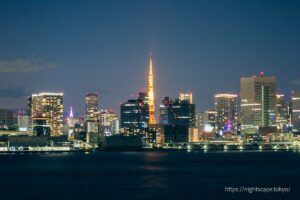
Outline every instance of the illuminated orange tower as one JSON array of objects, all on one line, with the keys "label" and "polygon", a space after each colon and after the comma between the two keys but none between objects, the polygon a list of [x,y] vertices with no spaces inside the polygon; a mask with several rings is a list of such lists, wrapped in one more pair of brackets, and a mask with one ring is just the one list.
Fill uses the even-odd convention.
[{"label": "illuminated orange tower", "polygon": [[154,124],[156,123],[155,114],[155,105],[154,98],[153,83],[153,79],[152,62],[152,54],[150,54],[149,65],[149,69],[148,86],[148,92],[149,104],[148,102],[149,108],[149,124]]}]

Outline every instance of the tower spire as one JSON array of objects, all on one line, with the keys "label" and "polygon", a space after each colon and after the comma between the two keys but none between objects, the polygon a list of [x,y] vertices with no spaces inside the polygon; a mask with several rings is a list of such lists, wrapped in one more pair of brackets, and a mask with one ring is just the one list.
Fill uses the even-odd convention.
[{"label": "tower spire", "polygon": [[70,113],[69,117],[72,118],[73,118],[73,111],[71,106],[70,109]]},{"label": "tower spire", "polygon": [[150,53],[149,62],[149,69],[148,86],[148,90],[149,106],[149,124],[154,124],[156,123],[155,114],[155,106],[154,97],[153,80],[153,76],[152,59],[152,53]]}]

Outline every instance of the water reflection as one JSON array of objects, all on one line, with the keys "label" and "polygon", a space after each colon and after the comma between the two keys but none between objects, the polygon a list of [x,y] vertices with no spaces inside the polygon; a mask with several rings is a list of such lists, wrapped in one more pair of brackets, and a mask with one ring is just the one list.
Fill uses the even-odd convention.
[{"label": "water reflection", "polygon": [[144,157],[146,161],[151,162],[158,162],[162,160],[167,156],[167,152],[159,152],[151,151],[153,152],[148,152],[144,153]]}]

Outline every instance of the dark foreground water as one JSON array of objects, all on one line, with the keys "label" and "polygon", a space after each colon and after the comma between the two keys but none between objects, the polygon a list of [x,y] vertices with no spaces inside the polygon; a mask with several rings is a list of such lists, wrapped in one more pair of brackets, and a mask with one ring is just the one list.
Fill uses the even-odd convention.
[{"label": "dark foreground water", "polygon": [[[89,154],[81,153],[18,154],[0,154],[0,199],[99,199],[154,199],[158,200],[175,199],[300,199],[300,152],[294,152],[195,152],[147,151],[145,152],[94,152]],[[275,192],[264,193],[260,192],[234,192],[225,192],[225,187],[241,188],[254,187],[266,188],[281,187],[289,187],[290,191],[285,193]]]}]

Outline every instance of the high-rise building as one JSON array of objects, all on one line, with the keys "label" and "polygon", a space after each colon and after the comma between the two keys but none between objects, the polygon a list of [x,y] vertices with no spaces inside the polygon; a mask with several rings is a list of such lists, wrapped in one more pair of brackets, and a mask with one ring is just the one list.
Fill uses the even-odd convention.
[{"label": "high-rise building", "polygon": [[37,135],[46,135],[57,136],[63,134],[63,93],[41,93],[37,94],[32,94],[32,96],[28,98],[28,113],[30,118],[30,122],[29,122],[31,130]]},{"label": "high-rise building", "polygon": [[179,94],[179,100],[182,101],[187,101],[191,104],[193,104],[193,97],[192,92],[187,93],[183,93],[181,91]]},{"label": "high-rise building", "polygon": [[9,109],[0,109],[0,128],[3,129],[10,129],[13,124],[13,111]]},{"label": "high-rise building", "polygon": [[148,86],[148,96],[149,114],[149,124],[154,124],[156,123],[155,112],[155,98],[154,93],[153,76],[152,59],[152,55],[150,55],[149,64],[149,69]]},{"label": "high-rise building", "polygon": [[113,111],[109,110],[101,110],[100,115],[100,132],[107,136],[115,135],[119,133],[119,122],[117,113]]},{"label": "high-rise building", "polygon": [[131,129],[129,131],[129,132],[133,132],[140,133],[143,129],[147,127],[149,122],[149,108],[147,102],[146,94],[144,93],[139,93],[139,98],[137,99],[131,99],[121,105],[121,117],[120,124],[121,128]]},{"label": "high-rise building", "polygon": [[203,112],[197,111],[196,111],[195,118],[195,127],[200,130],[203,130],[203,126],[204,128],[203,123]]},{"label": "high-rise building", "polygon": [[204,110],[203,117],[203,130],[206,132],[214,132],[216,131],[217,117],[217,112],[213,110],[206,110],[205,112]]},{"label": "high-rise building", "polygon": [[241,80],[240,91],[241,105],[241,123],[242,133],[257,133],[260,128],[265,129],[269,129],[273,131],[274,127],[276,129],[276,77],[265,77],[262,71],[259,76],[247,77],[242,77]]},{"label": "high-rise building", "polygon": [[28,131],[29,125],[29,116],[23,115],[18,115],[18,130],[20,131],[24,131],[24,132]]},{"label": "high-rise building", "polygon": [[300,132],[300,92],[292,92],[292,122],[293,132]]},{"label": "high-rise building", "polygon": [[288,125],[288,108],[287,104],[285,100],[285,96],[282,94],[277,94],[276,97],[276,121],[277,131],[284,132],[282,131],[287,131],[286,129]]},{"label": "high-rise building", "polygon": [[196,124],[195,119],[195,104],[191,104],[188,100],[183,100],[175,99],[174,101],[168,97],[165,97],[162,102],[162,103],[160,107],[160,122],[161,124],[170,125],[181,125],[185,126],[189,128],[195,128]]},{"label": "high-rise building", "polygon": [[96,121],[97,121],[97,112],[99,111],[98,96],[96,93],[87,93],[85,97],[85,120]]},{"label": "high-rise building", "polygon": [[292,126],[292,101],[288,101],[290,102],[287,102],[287,115],[288,121],[287,119],[288,123],[289,128],[293,127]]},{"label": "high-rise building", "polygon": [[195,104],[192,104],[192,95],[191,93],[187,95],[180,93],[179,98],[174,100],[168,97],[164,97],[160,106],[159,115],[160,122],[163,131],[159,134],[161,142],[166,144],[169,143],[181,143],[195,141],[191,139],[194,138],[195,133],[199,131],[196,128],[196,111]]},{"label": "high-rise building", "polygon": [[100,114],[99,110],[98,95],[95,93],[87,93],[85,97],[85,124],[87,133],[98,133],[99,131],[99,120]]},{"label": "high-rise building", "polygon": [[159,122],[160,124],[164,124],[164,125],[172,123],[172,116],[173,114],[171,109],[170,108],[173,103],[173,100],[169,97],[164,97],[163,101],[162,99],[162,104],[160,105],[159,112]]},{"label": "high-rise building", "polygon": [[235,94],[217,94],[213,97],[215,97],[215,105],[217,128],[218,131],[223,133],[224,132],[235,132],[237,128],[237,114],[238,116],[237,107],[237,100],[238,96]]}]

